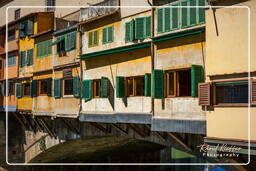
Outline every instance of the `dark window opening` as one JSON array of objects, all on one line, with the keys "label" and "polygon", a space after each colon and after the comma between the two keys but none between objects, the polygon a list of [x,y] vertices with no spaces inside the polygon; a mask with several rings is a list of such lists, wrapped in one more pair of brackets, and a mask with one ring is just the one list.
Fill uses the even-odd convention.
[{"label": "dark window opening", "polygon": [[64,82],[64,95],[73,95],[73,79],[65,79]]},{"label": "dark window opening", "polygon": [[228,85],[223,85],[224,83],[222,85],[220,84],[216,84],[216,104],[231,103],[248,103],[248,82],[240,83],[239,84],[234,82],[234,84],[230,83],[231,84],[227,83],[225,84],[230,84]]},{"label": "dark window opening", "polygon": [[[56,0],[47,0],[46,2],[46,6],[56,6]],[[47,7],[46,10],[48,12],[53,11],[56,9],[53,7]]]},{"label": "dark window opening", "polygon": [[93,80],[93,98],[99,98],[100,96],[100,80]]},{"label": "dark window opening", "polygon": [[126,93],[128,97],[135,96],[143,96],[144,94],[144,76],[137,76],[135,77],[127,77],[126,80],[126,87],[127,91],[126,92],[128,93]]},{"label": "dark window opening", "polygon": [[171,71],[167,71],[165,77],[166,96],[169,97],[182,97],[191,96],[191,70],[189,69],[185,70]]},{"label": "dark window opening", "polygon": [[30,83],[26,83],[24,84],[23,85],[23,96],[30,96]]},{"label": "dark window opening", "polygon": [[13,30],[9,30],[8,33],[8,41],[16,40],[15,39],[15,29],[11,29]]},{"label": "dark window opening", "polygon": [[14,19],[16,20],[20,18],[20,9],[16,9],[18,10],[15,10],[15,15],[14,16],[15,18]]},{"label": "dark window opening", "polygon": [[40,80],[39,83],[39,95],[47,95],[48,89],[48,81],[46,80]]},{"label": "dark window opening", "polygon": [[179,71],[177,72],[178,76],[178,83],[179,89],[178,88],[179,93],[178,91],[179,96],[191,96],[191,71],[189,70],[181,70],[183,71]]},{"label": "dark window opening", "polygon": [[14,95],[14,82],[13,81],[9,81],[8,88],[8,93],[9,97],[10,95]]}]

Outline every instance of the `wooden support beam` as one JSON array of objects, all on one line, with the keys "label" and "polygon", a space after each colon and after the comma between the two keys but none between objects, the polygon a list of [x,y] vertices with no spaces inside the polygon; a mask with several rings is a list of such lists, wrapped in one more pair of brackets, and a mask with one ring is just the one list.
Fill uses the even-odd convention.
[{"label": "wooden support beam", "polygon": [[47,131],[50,136],[55,138],[56,139],[58,138],[56,136],[50,128],[46,121],[45,122],[44,118],[39,118],[41,119],[38,118],[41,122],[44,127]]},{"label": "wooden support beam", "polygon": [[140,129],[140,128],[133,124],[127,123],[127,126],[131,128],[132,129],[142,137],[144,138],[148,136],[145,132]]},{"label": "wooden support beam", "polygon": [[18,121],[18,123],[19,121],[21,125],[26,129],[27,128],[26,125],[22,119],[14,112],[13,113],[13,114]]},{"label": "wooden support beam", "polygon": [[30,126],[34,133],[36,133],[36,129],[32,123],[31,124],[30,116],[26,117],[25,115],[24,117],[26,120],[29,126]]},{"label": "wooden support beam", "polygon": [[95,122],[91,122],[89,123],[98,129],[106,134],[110,133],[108,130],[101,125]]},{"label": "wooden support beam", "polygon": [[174,134],[170,132],[167,132],[167,136],[168,135],[173,139],[184,148],[188,151],[192,151],[192,150],[189,146],[184,143],[182,139],[179,138]]},{"label": "wooden support beam", "polygon": [[32,116],[32,118],[36,124],[38,126],[39,130],[43,132],[44,130],[43,126],[39,123],[36,117],[33,118]]},{"label": "wooden support beam", "polygon": [[128,130],[125,130],[120,127],[116,124],[112,123],[111,125],[115,128],[126,134],[128,134]]},{"label": "wooden support beam", "polygon": [[71,131],[79,135],[80,135],[79,129],[78,131],[75,127],[74,128],[72,124],[65,120],[65,118],[61,118],[61,119],[67,128]]}]

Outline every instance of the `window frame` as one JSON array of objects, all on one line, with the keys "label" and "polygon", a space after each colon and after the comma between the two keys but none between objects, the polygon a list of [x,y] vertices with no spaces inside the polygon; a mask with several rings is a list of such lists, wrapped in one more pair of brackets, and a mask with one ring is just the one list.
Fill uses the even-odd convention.
[{"label": "window frame", "polygon": [[[169,70],[165,70],[164,73],[164,91],[165,89],[164,94],[165,98],[185,98],[192,97],[191,93],[190,96],[180,96],[180,89],[179,80],[179,76],[178,72],[183,71],[187,71],[191,70],[191,66],[190,68],[184,68]],[[174,81],[175,79],[174,88],[174,95],[170,95],[169,92],[169,88],[168,81],[169,83],[168,78],[169,80],[168,76],[168,72],[169,73],[172,72],[174,73],[174,78],[175,76]],[[191,86],[191,82],[189,85]],[[190,76],[191,78],[191,73]]]},{"label": "window frame", "polygon": [[[92,30],[94,31],[89,31],[88,34],[88,46],[89,48],[98,46],[99,44],[99,30]],[[96,33],[97,37],[97,41],[95,44],[95,32],[98,32]],[[92,35],[92,39],[90,42],[90,32]]]},{"label": "window frame", "polygon": [[[46,79],[40,79],[42,80],[38,80],[38,96],[47,96],[48,88],[48,80]],[[42,93],[41,90],[42,85],[41,85],[43,80],[44,82],[45,80],[47,89],[45,93]]]},{"label": "window frame", "polygon": [[[11,29],[8,31],[8,42],[12,41],[16,39],[16,29],[15,28]],[[11,34],[11,33],[13,33]],[[12,34],[13,34],[13,35]]]},{"label": "window frame", "polygon": [[[61,83],[62,89],[61,87],[62,91],[62,97],[74,97],[73,93],[74,89],[73,84],[73,77],[68,77],[66,78],[62,78],[62,85]],[[72,93],[70,94],[65,94],[65,81],[67,80],[72,80]]]},{"label": "window frame", "polygon": [[[138,75],[140,76],[136,76],[126,77],[125,80],[125,91],[126,97],[144,97],[144,93],[145,85],[144,75]],[[143,79],[144,84],[142,92],[142,95],[138,95],[137,90],[137,79],[139,78]],[[133,85],[132,90],[133,88],[132,93],[133,94],[129,94],[129,91],[130,89],[128,85],[128,80],[132,80]]]},{"label": "window frame", "polygon": [[20,18],[20,14],[21,10],[20,7],[18,10],[17,8],[14,12],[14,19],[16,20]]},{"label": "window frame", "polygon": [[[102,44],[106,44],[114,42],[114,25],[112,25],[102,28]],[[112,37],[110,41],[109,38],[109,29],[111,29],[112,27],[112,33],[111,37]],[[106,29],[106,41],[103,41],[104,34],[103,36],[104,33],[103,30]]]},{"label": "window frame", "polygon": [[[101,80],[99,79],[96,79],[92,80],[92,97],[95,98],[100,98],[100,94]],[[99,85],[98,87],[98,91],[97,88],[97,83]],[[98,92],[98,95],[96,95],[96,92]]]},{"label": "window frame", "polygon": [[[31,86],[30,82],[25,82],[27,83],[22,83],[22,97],[30,97],[31,91]],[[29,91],[28,95],[25,95],[25,86],[28,85],[29,85]]]},{"label": "window frame", "polygon": [[[8,67],[12,67],[17,65],[16,64],[17,54],[13,53],[12,53],[8,55],[8,57],[7,61]],[[14,62],[10,64],[10,61]]]},{"label": "window frame", "polygon": [[[216,83],[234,82],[239,81],[248,81],[248,79],[232,79],[228,80],[224,80],[216,81],[212,81],[213,85],[212,83],[213,101],[213,106],[216,107],[248,107],[249,103],[249,101],[247,103],[217,103],[217,96]],[[247,84],[249,89],[250,84],[249,86],[249,82]],[[249,99],[249,98],[248,96],[248,101]]]}]

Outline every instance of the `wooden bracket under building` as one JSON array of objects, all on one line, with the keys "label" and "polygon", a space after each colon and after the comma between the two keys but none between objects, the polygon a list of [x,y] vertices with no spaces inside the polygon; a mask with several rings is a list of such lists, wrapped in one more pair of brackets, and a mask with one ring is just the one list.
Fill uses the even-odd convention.
[{"label": "wooden bracket under building", "polygon": [[57,137],[54,133],[50,128],[46,121],[45,122],[44,118],[38,118],[40,122],[41,122],[43,126],[51,137],[55,137],[53,138],[57,139]]},{"label": "wooden bracket under building", "polygon": [[101,125],[95,122],[90,122],[91,126],[92,125],[98,129],[106,134],[110,133],[110,131],[106,128],[105,128]]},{"label": "wooden bracket under building", "polygon": [[80,135],[80,131],[75,128],[70,122],[66,121],[66,119],[65,118],[61,118],[61,119],[65,125],[68,129],[76,134]]},{"label": "wooden bracket under building", "polygon": [[145,132],[140,129],[140,128],[133,124],[127,123],[126,125],[129,127],[142,137],[144,138],[148,136]]}]

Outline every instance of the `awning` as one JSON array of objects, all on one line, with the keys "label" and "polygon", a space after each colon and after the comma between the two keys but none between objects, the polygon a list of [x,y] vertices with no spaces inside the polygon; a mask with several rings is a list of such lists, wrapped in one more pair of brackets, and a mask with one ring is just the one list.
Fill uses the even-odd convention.
[{"label": "awning", "polygon": [[242,81],[234,81],[230,82],[232,81],[228,82],[219,82],[214,85],[219,86],[236,85],[244,85],[248,84],[248,80],[244,80]]},{"label": "awning", "polygon": [[143,48],[147,48],[150,47],[150,42],[145,42],[147,43],[133,44],[135,45],[124,46],[116,48],[109,49],[95,52],[84,54],[81,55],[81,59],[86,59],[98,56],[106,55],[111,54],[123,52],[139,49]]}]

